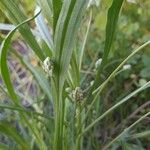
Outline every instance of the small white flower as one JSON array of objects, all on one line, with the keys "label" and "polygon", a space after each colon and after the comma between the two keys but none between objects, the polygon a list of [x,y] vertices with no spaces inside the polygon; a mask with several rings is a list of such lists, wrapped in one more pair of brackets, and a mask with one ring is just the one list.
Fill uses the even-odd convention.
[{"label": "small white flower", "polygon": [[102,59],[101,58],[97,60],[95,64],[95,69],[96,69],[101,65]]},{"label": "small white flower", "polygon": [[131,69],[131,65],[129,64],[127,64],[123,66],[123,70],[126,70]]},{"label": "small white flower", "polygon": [[42,66],[45,72],[50,76],[52,76],[53,67],[53,63],[50,57],[48,57],[43,61],[43,65]]}]

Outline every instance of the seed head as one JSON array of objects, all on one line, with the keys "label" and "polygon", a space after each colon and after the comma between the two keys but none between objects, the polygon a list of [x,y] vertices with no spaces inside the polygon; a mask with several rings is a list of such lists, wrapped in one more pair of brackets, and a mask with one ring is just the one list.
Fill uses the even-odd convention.
[{"label": "seed head", "polygon": [[74,100],[79,101],[83,99],[83,91],[80,87],[76,87],[72,92],[72,96]]}]

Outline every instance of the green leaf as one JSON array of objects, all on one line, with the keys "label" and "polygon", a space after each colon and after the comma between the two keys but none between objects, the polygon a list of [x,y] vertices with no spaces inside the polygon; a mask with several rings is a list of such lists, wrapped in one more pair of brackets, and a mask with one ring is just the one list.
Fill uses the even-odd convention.
[{"label": "green leaf", "polygon": [[9,33],[3,41],[1,45],[0,61],[0,65],[2,78],[7,88],[9,94],[12,100],[17,104],[18,102],[18,98],[16,94],[12,84],[10,78],[9,70],[7,64],[7,52],[9,48],[11,41],[12,36],[14,35],[15,31],[23,25],[32,20],[39,15],[40,11],[38,14],[31,18],[26,20],[20,24],[18,25],[11,31]]},{"label": "green leaf", "polygon": [[8,137],[12,139],[12,140],[16,142],[17,145],[21,147],[22,150],[25,150],[30,149],[30,148],[27,141],[19,134],[18,135],[18,131],[9,123],[5,122],[0,122],[0,132],[4,134]]},{"label": "green leaf", "polygon": [[[10,32],[9,33],[3,41],[1,45],[0,63],[1,73],[2,77],[7,89],[12,101],[15,103],[15,106],[19,106],[18,98],[16,93],[11,82],[10,77],[9,70],[7,64],[7,52],[9,48],[11,41],[11,39],[17,29],[18,29],[23,25],[32,20],[40,14],[40,12],[33,17],[24,21],[15,27],[15,29]],[[35,131],[33,124],[32,126],[31,124],[26,117],[25,114],[21,113],[20,117],[24,120],[28,128],[30,129],[34,136],[36,143],[39,147],[40,149],[45,148],[45,144],[43,140],[41,140],[41,136],[38,130]]]},{"label": "green leaf", "polygon": [[[47,25],[46,24],[44,20],[44,16],[43,18],[42,14],[38,14],[40,15],[35,18],[35,22],[37,26],[37,30],[38,29],[40,33],[40,37],[41,35],[43,39],[44,40],[51,50],[53,50],[53,43],[52,36],[49,30]],[[39,13],[40,7],[37,6],[35,12],[36,15],[37,13],[38,11]]]},{"label": "green leaf", "polygon": [[74,6],[74,0],[72,2],[72,4],[70,0],[65,0],[67,1],[64,1],[62,8],[57,24],[54,38],[55,54],[55,58],[57,65],[56,71],[57,71],[59,75],[60,65],[60,59],[62,54],[62,50],[64,42],[65,37],[68,24],[68,22],[70,18],[71,13]]},{"label": "green leaf", "polygon": [[44,14],[44,16],[47,20],[50,26],[51,25],[52,25],[53,20],[52,22],[53,14],[52,1],[53,0],[37,0],[39,5],[40,5],[40,6],[42,10],[42,14]]},{"label": "green leaf", "polygon": [[[0,3],[0,7],[3,11],[4,13],[5,11],[7,16],[13,24],[17,25],[21,23],[22,22],[27,19],[25,15],[23,13],[19,8],[14,0],[8,0],[10,1],[5,0],[1,0]],[[22,25],[19,29],[19,31],[23,37],[29,45],[33,50],[38,57],[42,60],[44,60],[44,55],[42,51],[34,37],[28,25],[26,24]]]},{"label": "green leaf", "polygon": [[10,148],[6,145],[0,142],[0,149],[3,150],[11,150],[11,148]]},{"label": "green leaf", "polygon": [[[62,9],[57,25],[55,37],[56,55],[55,53],[57,69],[60,78],[59,81],[59,87],[63,88],[62,87],[64,82],[66,72],[67,72],[72,54],[75,41],[77,32],[81,22],[83,15],[85,12],[87,5],[88,0],[86,2],[82,0],[72,1],[71,1],[69,5],[69,1],[66,0],[63,5]],[[66,13],[67,11],[67,15]]]},{"label": "green leaf", "polygon": [[120,11],[124,0],[113,0],[112,4],[108,11],[107,19],[106,30],[106,36],[105,40],[104,53],[102,58],[102,62],[98,69],[95,81],[93,86],[94,86],[98,87],[97,86],[100,82],[101,81],[100,78],[100,74],[107,62],[108,56],[111,49],[112,44],[114,39],[115,33],[116,28],[119,16]]},{"label": "green leaf", "polygon": [[71,76],[70,75],[71,79],[71,80],[74,86],[73,88],[77,87],[78,85],[79,87],[80,76],[79,71],[79,67],[77,62],[77,58],[76,51],[74,50],[71,58],[70,67],[71,65],[69,72],[69,73]]},{"label": "green leaf", "polygon": [[59,16],[61,10],[62,4],[62,0],[52,0],[53,10],[53,25],[54,31],[55,31],[56,26]]}]

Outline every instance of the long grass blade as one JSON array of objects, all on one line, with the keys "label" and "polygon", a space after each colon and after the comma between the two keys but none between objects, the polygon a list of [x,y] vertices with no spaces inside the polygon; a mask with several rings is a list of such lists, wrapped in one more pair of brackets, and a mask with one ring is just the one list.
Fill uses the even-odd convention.
[{"label": "long grass blade", "polygon": [[[47,25],[46,24],[44,20],[44,16],[43,18],[42,14],[38,14],[40,15],[35,18],[35,22],[39,31],[41,36],[42,36],[43,40],[44,40],[51,50],[53,50],[53,43],[52,36],[49,30]],[[35,13],[36,15],[38,11],[39,13],[40,7],[37,6],[36,11],[35,9]]]},{"label": "long grass blade", "polygon": [[61,10],[62,4],[62,0],[52,0],[53,10],[53,25],[54,31],[55,31],[56,26],[59,16]]},{"label": "long grass blade", "polygon": [[[0,65],[2,78],[5,84],[12,101],[15,103],[15,106],[19,106],[18,96],[17,95],[15,91],[11,82],[10,77],[9,70],[7,64],[7,52],[9,48],[11,40],[12,37],[17,29],[21,26],[32,20],[40,14],[40,12],[33,17],[24,21],[15,27],[15,29],[9,32],[9,33],[3,41],[1,45],[0,63]],[[30,130],[32,131],[34,136],[36,140],[36,142],[38,146],[44,148],[42,147],[46,147],[45,146],[43,141],[40,141],[40,134],[36,132],[34,128],[31,124],[27,119],[25,115],[22,112],[21,116],[27,125]]]},{"label": "long grass blade", "polygon": [[42,10],[42,13],[48,22],[50,26],[51,25],[52,27],[53,19],[53,11],[52,4],[52,0],[38,0],[38,3]]},{"label": "long grass blade", "polygon": [[120,11],[124,0],[113,0],[112,4],[108,11],[107,19],[106,30],[106,37],[105,42],[104,53],[102,58],[102,62],[98,69],[95,80],[93,86],[97,87],[97,86],[100,82],[101,81],[100,78],[100,74],[107,62],[108,56],[111,49],[112,44],[114,39],[115,32],[118,20]]},{"label": "long grass blade", "polygon": [[[23,13],[19,8],[14,0],[8,0],[10,1],[5,0],[1,0],[0,3],[0,9],[2,9],[4,13],[5,11],[6,13],[6,14],[9,19],[13,24],[17,25],[21,23],[25,20],[27,19],[25,15]],[[28,25],[26,24],[25,24],[19,28],[19,31],[23,37],[29,45],[33,50],[38,57],[42,60],[44,60],[45,57],[40,47],[35,39],[35,38],[32,33]]]},{"label": "long grass blade", "polygon": [[128,130],[130,130],[136,125],[139,123],[145,118],[150,115],[150,112],[147,113],[141,117],[139,118],[141,119],[139,119],[127,128],[120,134],[114,139],[103,148],[103,150],[106,150],[120,138],[124,135],[130,131]]},{"label": "long grass blade", "polygon": [[7,52],[9,48],[11,41],[11,39],[17,29],[21,26],[32,20],[40,14],[40,11],[38,14],[31,18],[26,20],[20,24],[18,25],[11,31],[9,33],[3,41],[1,45],[0,62],[1,74],[4,82],[6,86],[10,96],[11,96],[12,100],[17,104],[18,102],[18,98],[14,90],[12,83],[11,83],[9,71],[7,63]]},{"label": "long grass blade", "polygon": [[[69,65],[73,50],[74,44],[76,37],[77,32],[81,22],[82,18],[83,15],[86,9],[87,3],[88,1],[84,2],[86,1],[79,0],[81,1],[76,1],[75,3],[72,1],[70,8],[68,11],[67,20],[66,18],[66,23],[63,25],[65,26],[62,32],[63,34],[61,41],[60,47],[58,47],[62,50],[58,52],[58,49],[56,49],[56,50],[58,54],[58,58],[59,62],[58,61],[59,67],[59,73],[60,77],[59,82],[59,86],[62,87],[64,82],[65,77],[65,73],[67,72]],[[61,18],[62,17],[58,18],[61,19]],[[71,9],[73,10],[70,10]],[[59,21],[58,22],[59,24]],[[58,35],[59,37],[59,34]]]},{"label": "long grass blade", "polygon": [[100,121],[110,113],[117,108],[126,102],[132,97],[138,93],[148,88],[150,88],[150,81],[148,82],[141,87],[136,90],[130,94],[128,95],[119,102],[112,107],[108,110],[102,115],[99,117],[86,128],[83,132],[83,135],[85,133],[90,129],[96,124]]},{"label": "long grass blade", "polygon": [[19,145],[21,149],[24,150],[30,149],[30,147],[27,141],[19,134],[18,133],[16,129],[12,126],[11,127],[10,123],[4,122],[0,122],[0,132],[6,135],[6,136],[10,138],[17,143],[18,147]]}]

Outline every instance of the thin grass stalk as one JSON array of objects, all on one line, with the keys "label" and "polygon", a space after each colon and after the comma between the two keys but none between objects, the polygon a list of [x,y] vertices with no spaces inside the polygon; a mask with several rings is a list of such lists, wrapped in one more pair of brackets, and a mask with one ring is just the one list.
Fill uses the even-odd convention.
[{"label": "thin grass stalk", "polygon": [[124,130],[121,134],[120,134],[114,139],[103,148],[102,150],[106,150],[114,143],[120,138],[124,135],[130,131],[128,130],[130,130],[136,125],[140,122],[145,118],[150,115],[150,112],[149,112],[144,115],[139,119],[127,128],[125,129]]},{"label": "thin grass stalk", "polygon": [[88,131],[97,123],[100,121],[110,113],[124,103],[128,100],[133,96],[138,93],[144,90],[145,90],[145,89],[150,87],[150,81],[148,82],[140,88],[136,90],[124,98],[119,102],[109,109],[103,114],[99,117],[87,127],[84,129],[84,131],[78,136],[82,136],[83,135]]},{"label": "thin grass stalk", "polygon": [[90,29],[92,20],[92,10],[91,8],[90,13],[89,21],[87,25],[87,29],[84,39],[82,46],[81,51],[79,58],[79,70],[80,72],[81,68],[82,65],[84,52],[87,40]]},{"label": "thin grass stalk", "polygon": [[150,44],[150,41],[149,41],[145,43],[135,50],[121,63],[111,74],[95,91],[93,91],[93,93],[95,96],[92,102],[88,108],[86,115],[86,117],[85,117],[86,119],[89,113],[96,101],[99,95],[109,82],[113,77],[115,77],[116,74],[123,65],[132,57],[137,53]]}]

